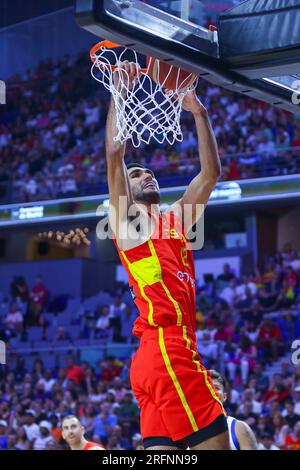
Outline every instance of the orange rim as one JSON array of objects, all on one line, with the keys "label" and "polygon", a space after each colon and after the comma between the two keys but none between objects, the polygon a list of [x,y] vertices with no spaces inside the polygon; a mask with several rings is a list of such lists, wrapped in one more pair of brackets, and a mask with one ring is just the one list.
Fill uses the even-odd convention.
[{"label": "orange rim", "polygon": [[107,40],[105,40],[95,44],[91,49],[90,52],[90,57],[93,63],[96,60],[95,57],[93,57],[94,54],[98,52],[101,48],[102,47],[111,48],[109,49],[115,48],[122,47],[121,45]]},{"label": "orange rim", "polygon": [[[90,58],[93,63],[95,62],[97,58],[95,56],[96,53],[103,47],[110,49],[121,47],[123,47],[122,45],[112,42],[108,40],[105,40],[95,44],[90,50]],[[104,68],[110,68],[114,71],[117,67],[116,65],[112,65],[110,66],[106,64],[98,59],[101,64]],[[148,69],[146,68],[141,68],[141,73],[142,73],[146,74]],[[97,67],[101,70],[99,66]]]}]

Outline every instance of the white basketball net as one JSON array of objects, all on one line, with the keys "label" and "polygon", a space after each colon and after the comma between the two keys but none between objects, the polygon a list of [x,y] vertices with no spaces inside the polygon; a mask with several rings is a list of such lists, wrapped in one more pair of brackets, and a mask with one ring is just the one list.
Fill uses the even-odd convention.
[{"label": "white basketball net", "polygon": [[[188,90],[195,87],[195,83],[190,85],[193,74],[189,74],[184,80],[180,80],[180,68],[177,72],[176,86],[174,90],[167,91],[163,88],[173,68],[172,65],[161,84],[154,82],[148,74],[149,69],[154,58],[150,59],[147,69],[143,69],[135,81],[133,87],[129,90],[129,75],[121,64],[126,60],[134,61],[138,65],[138,59],[135,51],[124,49],[118,56],[113,49],[101,46],[100,50],[92,55],[94,60],[91,70],[92,77],[101,83],[113,95],[116,111],[116,120],[117,134],[114,138],[115,141],[125,142],[130,139],[134,147],[138,147],[143,142],[148,143],[152,138],[161,143],[165,141],[172,145],[176,141],[183,141],[180,123],[180,118],[184,96]],[[119,73],[119,83],[117,89],[114,82],[114,73]],[[132,54],[132,60],[127,57]],[[160,77],[158,68],[157,76]]]}]

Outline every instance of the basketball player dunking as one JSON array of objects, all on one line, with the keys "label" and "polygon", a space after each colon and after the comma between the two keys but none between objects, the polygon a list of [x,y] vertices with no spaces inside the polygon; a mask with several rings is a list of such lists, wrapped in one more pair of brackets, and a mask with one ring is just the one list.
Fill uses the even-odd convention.
[{"label": "basketball player dunking", "polygon": [[67,442],[71,449],[72,450],[107,450],[102,444],[90,441],[87,441],[84,437],[84,433],[85,431],[78,417],[74,415],[68,415],[62,419],[62,435],[63,439]]},{"label": "basketball player dunking", "polygon": [[[131,385],[141,411],[141,432],[145,449],[179,449],[189,447],[193,449],[230,449],[227,424],[222,403],[196,349],[195,328],[195,278],[193,257],[186,234],[200,216],[197,205],[205,206],[221,172],[220,163],[216,142],[206,109],[198,99],[194,91],[189,91],[183,100],[183,108],[193,114],[199,142],[201,171],[191,182],[180,200],[174,203],[167,212],[160,212],[160,196],[158,184],[153,171],[139,164],[131,164],[126,168],[124,161],[125,145],[115,141],[116,129],[115,101],[111,100],[106,127],[106,152],[110,201],[109,219],[120,258],[129,276],[129,284],[140,314],[134,325],[133,334],[140,338],[140,344],[131,364]],[[138,72],[134,63],[123,62],[131,81],[131,86]],[[192,218],[182,216],[185,205],[192,205]]]}]

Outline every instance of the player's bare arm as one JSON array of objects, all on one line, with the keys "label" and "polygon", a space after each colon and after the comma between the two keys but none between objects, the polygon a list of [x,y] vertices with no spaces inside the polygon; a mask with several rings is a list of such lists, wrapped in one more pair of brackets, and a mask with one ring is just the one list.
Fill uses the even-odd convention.
[{"label": "player's bare arm", "polygon": [[[122,237],[122,232],[125,235],[130,217],[129,210],[134,214],[134,206],[136,206],[131,189],[127,170],[124,159],[125,154],[126,144],[113,140],[117,134],[116,115],[115,103],[113,97],[111,98],[106,125],[106,155],[108,183],[110,201],[109,212],[109,219],[112,229],[116,236],[116,240],[120,249],[129,249],[127,236]],[[135,63],[124,62],[123,66],[126,70],[128,74],[128,80],[130,80],[132,86],[135,77],[138,72]],[[119,81],[117,72],[115,75],[115,82]],[[121,92],[125,94],[125,89]]]},{"label": "player's bare arm", "polygon": [[252,430],[248,424],[240,420],[236,422],[236,435],[240,446],[240,450],[257,450],[257,442],[254,434]]},{"label": "player's bare arm", "polygon": [[[106,150],[107,172],[110,202],[109,213],[109,219],[113,230],[117,235],[120,227],[118,221],[124,218],[127,219],[127,212],[122,214],[122,208],[119,203],[121,197],[126,198],[127,205],[130,206],[133,202],[130,186],[128,185],[127,172],[124,159],[126,144],[113,140],[117,134],[116,116],[115,103],[113,97],[111,97],[107,119],[106,126]],[[118,77],[116,75],[114,80],[118,81]]]},{"label": "player's bare arm", "polygon": [[[184,227],[187,232],[195,224],[202,214],[210,195],[216,184],[221,174],[221,165],[216,140],[208,114],[207,110],[198,98],[194,90],[190,90],[186,95],[183,101],[183,109],[192,113],[194,117],[197,133],[199,154],[201,169],[199,173],[191,182],[188,186],[182,198],[172,205],[170,209],[176,213],[184,215],[184,205],[192,205],[192,215],[191,220],[184,220]],[[202,209],[196,210],[196,205],[202,205]]]}]

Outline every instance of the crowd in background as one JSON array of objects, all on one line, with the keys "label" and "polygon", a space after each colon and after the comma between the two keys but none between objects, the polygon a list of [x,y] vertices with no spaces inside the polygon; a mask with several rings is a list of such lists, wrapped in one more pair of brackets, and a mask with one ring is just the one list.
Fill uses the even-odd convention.
[{"label": "crowd in background", "polygon": [[[30,201],[99,193],[107,190],[105,173],[106,169],[104,145],[105,122],[109,98],[103,87],[91,77],[89,70],[90,66],[88,54],[84,54],[74,61],[67,57],[54,62],[50,60],[43,62],[34,70],[30,70],[21,77],[15,76],[7,81],[7,105],[0,115],[0,202]],[[219,88],[202,80],[198,87],[199,96],[208,108],[218,142],[223,171],[223,180],[232,180],[262,176],[271,176],[298,173],[300,168],[300,122],[299,117],[246,97]],[[198,145],[192,115],[183,111],[181,121],[184,141],[173,146],[152,143],[137,148],[127,146],[127,161],[138,161],[151,166],[163,186],[176,185],[190,179],[199,169]]]},{"label": "crowd in background", "polygon": [[[208,282],[197,286],[197,342],[199,351],[207,368],[222,368],[230,386],[227,408],[229,413],[247,422],[255,432],[261,448],[300,449],[300,365],[291,362],[293,340],[300,337],[300,254],[288,243],[281,252],[268,259],[263,268],[239,278],[228,263]],[[13,367],[2,368],[0,379],[0,448],[39,449],[54,449],[67,447],[62,440],[59,425],[62,416],[71,412],[78,415],[86,429],[88,438],[102,443],[112,449],[132,449],[140,446],[139,423],[139,410],[130,388],[128,373],[131,357],[118,359],[108,356],[93,366],[73,353],[63,366],[49,368],[46,362],[37,359],[32,370],[26,366],[26,362],[21,355]],[[45,341],[51,322],[44,312],[47,308],[47,288],[39,276],[30,290],[24,278],[16,277],[11,284],[11,307],[1,318],[1,338],[13,343],[14,336],[23,338],[23,346],[27,343],[26,334],[34,325],[44,325]],[[121,292],[113,291],[110,303],[85,313],[75,320],[79,322],[79,339],[89,338],[92,329],[95,341],[132,342],[131,328],[136,316],[136,311]],[[68,340],[75,346],[78,339],[72,336],[72,328],[60,326],[58,314],[58,324],[54,342],[49,342],[49,348],[61,341]],[[9,329],[12,335],[3,336]],[[133,341],[132,352],[136,348]]]}]

